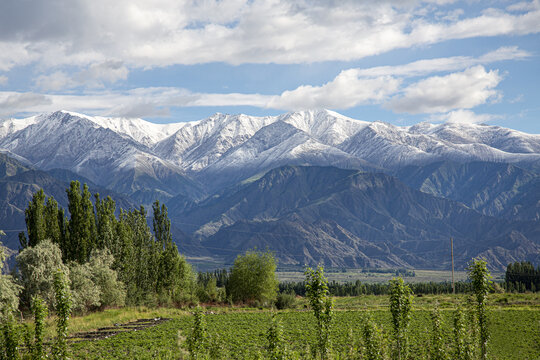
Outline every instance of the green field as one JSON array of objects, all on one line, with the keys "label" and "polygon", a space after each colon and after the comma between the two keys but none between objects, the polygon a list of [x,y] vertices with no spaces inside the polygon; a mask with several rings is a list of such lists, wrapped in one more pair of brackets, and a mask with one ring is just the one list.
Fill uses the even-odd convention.
[{"label": "green field", "polygon": [[[147,358],[181,358],[183,340],[188,336],[193,320],[189,312],[165,309],[137,313],[126,308],[132,318],[139,316],[161,316],[171,317],[170,321],[150,329],[120,334],[104,340],[90,341],[72,344],[71,348],[74,358],[104,359]],[[540,299],[538,294],[494,294],[490,300],[490,359],[520,359],[540,359]],[[207,308],[206,320],[209,332],[224,358],[255,359],[258,353],[263,353],[271,314],[269,310],[223,307]],[[345,352],[357,347],[364,317],[368,311],[378,324],[383,327],[386,337],[390,332],[390,314],[386,307],[387,301],[386,296],[370,296],[366,297],[337,298],[335,318],[331,336],[333,349],[340,352]],[[412,346],[417,358],[421,358],[425,353],[429,340],[431,325],[429,314],[435,303],[440,304],[447,342],[451,344],[451,324],[455,303],[464,301],[465,296],[455,297],[445,295],[415,298],[415,309],[411,325]],[[277,315],[283,325],[285,339],[291,349],[301,353],[306,351],[306,347],[314,341],[314,321],[312,313],[304,308],[304,304],[300,301],[296,310],[279,311]],[[99,314],[92,314],[85,318],[75,318],[74,322],[79,325],[93,320],[96,326],[103,326],[104,322],[115,323],[118,318],[127,319],[121,310],[110,310],[110,317],[106,312],[99,316],[99,321],[94,321]]]}]

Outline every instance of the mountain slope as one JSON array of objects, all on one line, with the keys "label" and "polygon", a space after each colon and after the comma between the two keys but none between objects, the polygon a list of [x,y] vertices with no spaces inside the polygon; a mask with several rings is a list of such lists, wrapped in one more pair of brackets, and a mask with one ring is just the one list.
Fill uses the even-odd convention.
[{"label": "mountain slope", "polygon": [[44,170],[60,168],[69,170],[87,178],[95,183],[129,195],[135,194],[139,191],[153,191],[156,198],[169,198],[180,193],[193,195],[195,198],[203,195],[204,191],[198,184],[184,175],[181,169],[157,156],[146,146],[125,135],[101,126],[93,120],[66,112],[57,112],[46,116],[42,116],[32,124],[6,137],[0,142],[0,146],[26,159],[35,166]]},{"label": "mountain slope", "polygon": [[423,166],[409,166],[402,169],[395,174],[398,178],[408,185],[423,192],[461,202],[474,209],[486,215],[495,216],[501,216],[521,220],[540,220],[540,176],[510,164],[502,163],[474,162],[462,164],[447,162],[439,162]]},{"label": "mountain slope", "polygon": [[[222,249],[230,254],[231,250],[241,251],[254,246],[276,250],[278,258],[285,263],[310,264],[322,261],[334,266],[360,266],[373,265],[441,268],[448,265],[448,238],[453,236],[457,255],[456,262],[462,267],[474,256],[489,254],[492,266],[499,268],[524,255],[536,259],[540,257],[540,245],[536,239],[540,232],[537,222],[515,222],[484,216],[458,203],[435,197],[410,188],[392,177],[382,174],[365,173],[328,167],[292,167],[288,166],[270,171],[264,176],[234,193],[210,199],[184,213],[174,215],[175,219],[200,238],[201,244],[215,250]],[[367,262],[366,256],[373,260]]]}]

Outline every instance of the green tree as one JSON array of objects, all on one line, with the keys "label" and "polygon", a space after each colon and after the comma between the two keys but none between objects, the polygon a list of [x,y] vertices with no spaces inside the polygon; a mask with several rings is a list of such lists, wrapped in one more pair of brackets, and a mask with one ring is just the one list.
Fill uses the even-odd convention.
[{"label": "green tree", "polygon": [[57,270],[54,275],[54,285],[56,305],[55,307],[57,318],[57,336],[53,351],[53,355],[54,359],[63,360],[68,359],[68,351],[67,340],[69,319],[71,314],[71,297],[68,282],[65,275],[61,270]]},{"label": "green tree", "polygon": [[44,349],[43,348],[43,342],[45,326],[45,319],[48,314],[48,310],[46,305],[42,299],[38,295],[32,299],[32,310],[34,317],[34,339],[33,354],[32,359],[39,360],[46,358]]},{"label": "green tree", "polygon": [[208,358],[207,345],[208,347],[208,336],[206,323],[204,314],[201,308],[197,307],[196,311],[194,313],[194,321],[191,332],[187,340],[187,344],[191,359],[204,359]]},{"label": "green tree", "polygon": [[390,281],[390,308],[392,319],[393,329],[396,347],[394,353],[394,358],[399,360],[408,358],[408,330],[410,322],[413,296],[411,291],[408,285],[405,285],[402,278],[398,278]]},{"label": "green tree", "polygon": [[472,283],[476,299],[476,310],[479,329],[479,345],[482,359],[487,359],[489,335],[488,325],[487,302],[487,297],[492,285],[490,272],[487,268],[487,262],[480,259],[474,259],[469,265],[467,269],[468,271],[468,275]]},{"label": "green tree", "polygon": [[280,322],[275,313],[273,313],[271,319],[270,326],[267,332],[266,336],[268,343],[266,347],[267,352],[269,360],[282,360],[286,359],[286,347],[284,346],[283,333],[283,328]]},{"label": "green tree", "polygon": [[62,246],[62,231],[61,224],[59,222],[59,211],[58,204],[54,198],[51,195],[47,200],[44,211],[45,231],[45,238],[49,239],[54,243],[59,244],[59,246]]},{"label": "green tree", "polygon": [[431,314],[432,324],[432,337],[430,353],[430,360],[445,360],[447,359],[443,334],[442,327],[442,319],[437,305]]},{"label": "green tree", "polygon": [[68,268],[63,264],[62,259],[61,252],[58,246],[47,239],[33,247],[29,247],[20,252],[16,259],[21,277],[21,281],[24,289],[21,297],[25,305],[29,306],[31,300],[34,296],[38,295],[45,299],[51,307],[54,302],[54,274],[59,268],[65,273],[69,272]]},{"label": "green tree", "polygon": [[[19,308],[19,295],[22,289],[22,287],[16,284],[12,276],[7,274],[4,274],[4,270],[6,257],[5,248],[0,241],[0,319],[4,308],[5,309],[10,309],[14,310]],[[0,236],[5,234],[1,229],[0,231]]]},{"label": "green tree", "polygon": [[365,351],[365,358],[368,360],[384,360],[384,354],[383,337],[381,329],[374,323],[372,319],[368,316],[365,321],[362,333],[364,343]]},{"label": "green tree", "polygon": [[329,297],[327,280],[325,276],[323,267],[319,265],[315,271],[308,267],[305,272],[306,280],[306,296],[312,309],[316,319],[317,335],[317,343],[314,349],[316,349],[321,359],[327,359],[329,354],[330,342],[329,336],[331,324],[333,316],[333,299]]},{"label": "green tree", "polygon": [[264,304],[270,304],[275,300],[278,288],[278,281],[275,274],[276,266],[276,262],[274,256],[270,252],[246,251],[245,255],[238,255],[231,270],[230,279],[228,285],[230,294],[235,302],[244,302],[248,303],[257,301]]},{"label": "green tree", "polygon": [[116,208],[116,204],[113,199],[109,196],[105,199],[101,200],[97,192],[95,196],[96,229],[97,233],[96,247],[99,249],[107,248],[114,252],[113,248],[116,246],[115,231],[117,220],[115,216]]},{"label": "green tree", "polygon": [[72,181],[70,187],[67,191],[68,201],[68,209],[70,214],[69,227],[69,234],[68,249],[66,249],[67,260],[77,261],[81,263],[87,262],[93,248],[96,247],[96,242],[97,234],[94,210],[94,207],[91,201],[91,195],[85,183],[81,192],[79,181]]},{"label": "green tree", "polygon": [[25,211],[25,219],[28,235],[28,244],[21,244],[23,249],[29,246],[31,247],[36,245],[40,242],[45,239],[46,234],[45,211],[45,195],[42,188],[40,190],[33,194],[32,200],[29,202],[28,207]]}]

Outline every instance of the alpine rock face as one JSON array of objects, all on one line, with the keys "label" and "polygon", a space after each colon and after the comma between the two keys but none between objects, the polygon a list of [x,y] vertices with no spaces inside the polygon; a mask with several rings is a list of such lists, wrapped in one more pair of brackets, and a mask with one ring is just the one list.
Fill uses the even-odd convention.
[{"label": "alpine rock face", "polygon": [[[540,136],[495,126],[454,123],[433,124],[421,123],[411,126],[397,126],[379,121],[371,122],[356,120],[328,110],[312,110],[263,117],[217,114],[203,120],[168,124],[156,124],[140,119],[98,117],[64,111],[38,115],[24,119],[0,120],[0,152],[33,171],[46,171],[51,177],[60,176],[62,185],[70,174],[88,180],[96,185],[127,196],[135,203],[149,204],[158,199],[166,203],[174,220],[186,223],[185,229],[195,247],[219,248],[215,241],[232,241],[241,247],[272,244],[271,238],[252,237],[237,239],[240,229],[247,228],[252,232],[268,233],[272,227],[298,234],[304,243],[286,251],[307,253],[301,261],[322,261],[338,265],[344,255],[354,258],[348,264],[399,265],[437,264],[437,260],[415,259],[414,241],[428,241],[424,234],[440,229],[440,240],[451,234],[457,239],[460,219],[476,218],[488,229],[492,219],[504,219],[504,228],[497,233],[506,235],[529,250],[505,250],[498,234],[496,250],[483,241],[476,254],[489,254],[496,266],[538,248],[538,240],[530,237],[538,232],[540,212]],[[333,201],[288,204],[279,191],[271,191],[272,209],[283,209],[276,213],[261,208],[256,214],[239,209],[255,209],[255,203],[261,194],[248,196],[244,191],[271,171],[288,166],[317,167],[317,172],[296,171],[294,177],[318,176],[323,180],[318,186],[324,189],[331,186],[334,168],[357,172],[377,174],[400,180],[399,184],[383,177],[377,180],[396,196],[403,196],[420,201],[409,210],[423,215],[415,218],[396,207],[385,197],[369,193],[341,196],[347,192],[340,191],[339,206]],[[439,204],[432,210],[465,208],[479,216],[444,218],[435,227],[421,216],[429,216],[421,204]],[[385,214],[376,231],[370,221],[374,219],[362,212],[361,202],[352,205],[351,200],[364,198],[376,214]],[[331,218],[331,205],[340,209],[349,222]],[[378,243],[366,236],[372,231],[392,242]],[[462,236],[463,244],[473,244],[481,238]],[[379,252],[380,262],[368,260],[370,251]],[[452,202],[442,204],[421,194]],[[405,241],[403,235],[409,240],[403,247],[391,241]],[[332,247],[343,251],[315,250],[318,245],[322,249]],[[285,256],[289,264],[300,256]],[[336,254],[332,259],[323,257],[323,252]],[[309,188],[314,183],[299,181]],[[526,222],[518,226],[515,221]]]}]

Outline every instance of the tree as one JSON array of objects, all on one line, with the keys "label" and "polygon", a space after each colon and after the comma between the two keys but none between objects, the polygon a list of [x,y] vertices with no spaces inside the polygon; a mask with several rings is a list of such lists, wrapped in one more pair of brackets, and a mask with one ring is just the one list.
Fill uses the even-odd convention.
[{"label": "tree", "polygon": [[246,251],[245,255],[238,255],[231,270],[231,274],[229,282],[229,292],[234,302],[257,302],[269,304],[275,300],[278,288],[278,281],[275,274],[276,266],[275,258],[270,252]]},{"label": "tree", "polygon": [[192,329],[190,334],[187,340],[187,344],[191,359],[203,359],[207,358],[208,337],[205,318],[202,308],[198,307],[194,313],[194,321]]},{"label": "tree", "polygon": [[411,317],[412,299],[413,299],[412,292],[407,284],[405,285],[402,278],[398,278],[390,281],[390,309],[392,316],[392,320],[395,342],[396,340],[396,345],[394,357],[399,360],[408,358],[408,329]]},{"label": "tree", "polygon": [[45,211],[45,195],[43,189],[41,189],[33,194],[32,200],[29,202],[28,207],[25,211],[25,219],[28,235],[28,244],[21,244],[23,249],[29,246],[31,247],[36,245],[40,242],[45,239],[46,234]]},{"label": "tree", "polygon": [[65,275],[61,270],[57,270],[54,274],[55,307],[57,318],[57,336],[53,351],[53,355],[54,359],[63,360],[68,358],[68,348],[67,344],[68,324],[71,313],[71,297],[68,282]]},{"label": "tree", "polygon": [[[18,309],[19,305],[19,294],[21,291],[22,287],[16,284],[12,276],[10,275],[4,274],[4,269],[6,257],[5,251],[3,246],[0,241],[0,319],[3,313],[11,311]],[[5,233],[0,229],[0,235],[5,235]]]},{"label": "tree", "polygon": [[51,307],[54,302],[54,289],[53,284],[55,271],[60,269],[65,273],[69,272],[68,268],[63,264],[60,250],[58,246],[47,239],[35,246],[26,248],[16,257],[21,277],[21,281],[24,288],[22,298],[26,305],[30,305],[30,300],[37,295],[41,296]]},{"label": "tree", "polygon": [[489,338],[488,324],[487,303],[487,296],[492,284],[490,272],[487,268],[487,262],[481,259],[474,259],[469,265],[467,269],[468,271],[468,275],[472,283],[474,292],[476,297],[476,310],[480,334],[479,341],[481,356],[482,359],[487,359],[487,346]]},{"label": "tree", "polygon": [[79,181],[72,181],[68,190],[66,190],[68,198],[68,209],[70,214],[69,227],[69,234],[68,249],[66,249],[67,260],[72,260],[81,263],[88,261],[92,249],[96,247],[96,239],[97,235],[95,218],[94,207],[90,199],[91,195],[85,183],[81,192]]},{"label": "tree", "polygon": [[333,316],[333,300],[329,297],[328,290],[327,280],[324,275],[324,270],[322,266],[318,266],[316,271],[308,267],[305,272],[306,280],[306,295],[309,300],[310,305],[313,311],[317,324],[317,343],[316,348],[322,360],[328,358],[329,344],[329,336],[330,328]]},{"label": "tree", "polygon": [[48,310],[46,305],[40,297],[37,296],[32,299],[32,311],[34,315],[34,321],[35,327],[34,333],[35,335],[34,339],[33,354],[33,359],[40,360],[46,358],[45,353],[43,348],[43,344],[45,325],[45,319],[48,314]]}]

